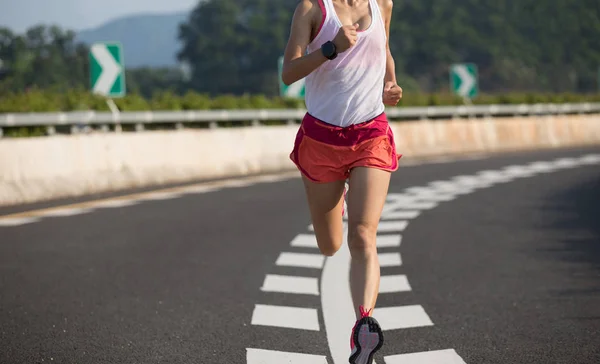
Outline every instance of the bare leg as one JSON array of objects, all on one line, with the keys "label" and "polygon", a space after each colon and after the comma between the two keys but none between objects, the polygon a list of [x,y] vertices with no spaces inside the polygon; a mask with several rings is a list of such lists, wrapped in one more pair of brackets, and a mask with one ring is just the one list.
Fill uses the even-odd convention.
[{"label": "bare leg", "polygon": [[388,190],[391,173],[386,171],[372,168],[358,167],[352,170],[350,178],[350,186],[348,196],[348,222],[349,226],[348,233],[349,248],[351,253],[350,284],[356,317],[360,318],[359,306],[363,305],[366,310],[374,309],[379,291],[380,271],[376,243],[377,228],[386,198]]},{"label": "bare leg", "polygon": [[322,254],[328,256],[332,256],[340,249],[342,242],[343,226],[342,215],[344,180],[328,183],[315,183],[303,176],[303,180],[315,234],[319,248]]}]

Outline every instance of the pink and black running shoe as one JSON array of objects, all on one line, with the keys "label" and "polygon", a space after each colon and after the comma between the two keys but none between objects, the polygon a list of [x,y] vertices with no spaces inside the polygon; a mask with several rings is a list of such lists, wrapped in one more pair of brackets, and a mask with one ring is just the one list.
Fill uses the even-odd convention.
[{"label": "pink and black running shoe", "polygon": [[381,328],[377,320],[369,315],[371,310],[367,311],[364,310],[363,306],[360,307],[361,318],[356,322],[351,334],[351,354],[349,359],[349,363],[354,364],[372,364],[374,354],[382,347],[384,340]]}]

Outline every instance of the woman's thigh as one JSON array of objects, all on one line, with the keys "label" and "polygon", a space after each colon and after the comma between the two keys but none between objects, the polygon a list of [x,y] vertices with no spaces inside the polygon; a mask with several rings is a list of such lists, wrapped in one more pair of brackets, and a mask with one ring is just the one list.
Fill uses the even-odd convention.
[{"label": "woman's thigh", "polygon": [[327,183],[315,183],[303,175],[303,180],[312,221],[318,245],[323,254],[330,256],[337,252],[341,246],[343,237],[343,221],[342,216],[343,202],[343,196],[345,180],[341,180]]}]

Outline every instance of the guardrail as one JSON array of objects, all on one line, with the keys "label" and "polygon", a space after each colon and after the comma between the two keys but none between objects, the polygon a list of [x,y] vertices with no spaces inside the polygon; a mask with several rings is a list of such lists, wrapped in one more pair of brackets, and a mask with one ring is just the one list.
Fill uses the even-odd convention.
[{"label": "guardrail", "polygon": [[[29,127],[42,126],[47,128],[48,134],[54,134],[56,126],[72,126],[71,132],[75,133],[82,127],[96,125],[107,131],[110,125],[114,125],[119,129],[121,124],[130,124],[135,125],[135,130],[144,130],[144,125],[153,124],[172,124],[177,128],[183,128],[184,123],[195,123],[206,124],[211,128],[217,128],[219,122],[228,122],[251,121],[251,125],[260,126],[262,121],[268,121],[279,120],[294,123],[302,119],[306,111],[305,109],[249,109],[245,110],[204,110],[182,111],[150,111],[113,113],[109,112],[83,111],[43,113],[26,113],[0,114],[0,136],[2,136],[2,128],[11,127]],[[386,109],[387,117],[394,120],[410,120],[467,117],[514,116],[531,115],[600,113],[600,103],[567,103],[563,104],[531,104],[509,105],[472,105],[450,106],[412,107],[395,107]]]}]

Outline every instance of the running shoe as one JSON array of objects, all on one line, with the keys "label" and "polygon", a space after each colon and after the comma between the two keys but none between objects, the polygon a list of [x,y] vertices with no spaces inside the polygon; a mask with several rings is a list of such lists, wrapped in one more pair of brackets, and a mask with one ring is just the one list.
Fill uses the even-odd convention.
[{"label": "running shoe", "polygon": [[367,311],[364,310],[363,306],[360,306],[361,317],[355,324],[352,330],[351,341],[351,354],[349,359],[349,363],[354,364],[372,364],[374,354],[382,347],[384,339],[381,328],[377,320],[369,315],[371,310]]}]

